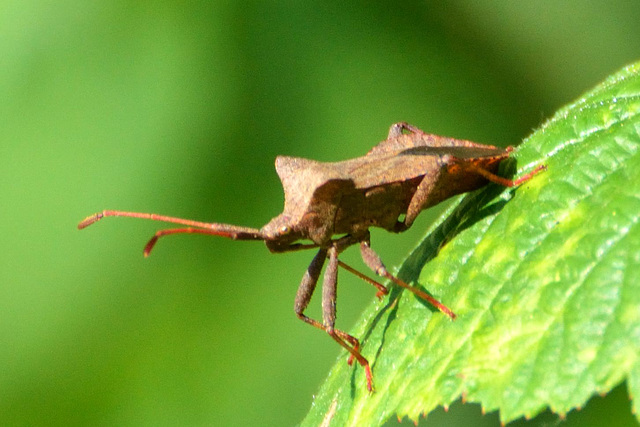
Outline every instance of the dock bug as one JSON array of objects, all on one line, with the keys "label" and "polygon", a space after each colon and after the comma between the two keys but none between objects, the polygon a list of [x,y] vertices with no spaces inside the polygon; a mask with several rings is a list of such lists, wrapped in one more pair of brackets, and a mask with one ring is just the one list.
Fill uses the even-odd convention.
[{"label": "dock bug", "polygon": [[[193,233],[220,236],[236,240],[262,240],[271,252],[278,253],[315,248],[317,252],[303,276],[295,300],[294,310],[299,319],[327,333],[350,353],[349,364],[355,359],[365,370],[367,390],[373,391],[373,380],[369,362],[361,353],[359,340],[336,327],[336,292],[338,268],[342,267],[376,287],[378,298],[388,293],[386,287],[339,260],[339,254],[350,245],[359,244],[363,261],[375,273],[410,291],[452,319],[456,317],[449,308],[418,288],[404,282],[390,273],[370,245],[369,227],[378,227],[397,233],[407,230],[421,211],[453,196],[480,188],[490,182],[509,187],[518,186],[545,168],[541,166],[514,180],[496,175],[499,164],[508,157],[513,147],[503,148],[428,134],[406,123],[398,123],[391,126],[388,137],[362,157],[333,163],[326,163],[300,158],[278,156],[274,164],[282,184],[285,198],[284,211],[260,229],[217,223],[208,223],[153,214],[106,210],[84,219],[77,227],[82,229],[105,217],[115,216],[141,218],[178,224],[183,227],[159,230],[144,247],[144,256],[148,255],[160,237],[182,233]],[[322,322],[310,318],[304,314],[326,262],[322,286]],[[301,239],[312,243],[300,243]]]}]

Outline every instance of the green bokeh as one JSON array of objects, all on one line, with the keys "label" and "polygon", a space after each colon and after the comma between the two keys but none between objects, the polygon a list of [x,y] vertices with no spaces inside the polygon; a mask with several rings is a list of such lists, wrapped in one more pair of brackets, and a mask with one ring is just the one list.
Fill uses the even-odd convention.
[{"label": "green bokeh", "polygon": [[[530,5],[506,1],[480,5],[460,1],[442,5],[353,2],[343,6],[309,2],[171,3],[3,1],[0,5],[0,179],[3,266],[0,270],[0,420],[2,424],[211,425],[290,425],[302,420],[319,385],[340,350],[330,339],[296,320],[292,310],[296,286],[313,254],[270,255],[262,244],[181,235],[162,241],[149,259],[142,259],[142,245],[161,224],[113,218],[79,233],[74,227],[81,218],[104,208],[149,211],[203,220],[260,226],[281,211],[282,192],[272,165],[277,153],[332,161],[360,155],[383,138],[390,123],[404,119],[430,132],[501,145],[517,143],[558,108],[640,54],[640,6],[632,2],[611,5],[600,2],[535,2]],[[342,274],[337,323],[347,330],[374,294],[368,285]],[[429,221],[426,214],[403,236],[374,232],[373,244],[388,265],[396,265],[417,242]],[[347,253],[346,260],[358,266],[357,254]],[[320,314],[314,299],[310,315]]]}]

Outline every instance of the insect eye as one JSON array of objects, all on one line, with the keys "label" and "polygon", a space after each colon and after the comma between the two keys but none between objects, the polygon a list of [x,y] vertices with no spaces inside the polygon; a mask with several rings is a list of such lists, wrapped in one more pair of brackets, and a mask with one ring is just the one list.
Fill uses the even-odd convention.
[{"label": "insect eye", "polygon": [[291,230],[289,226],[283,225],[285,226],[281,226],[280,231],[279,229],[281,235],[287,234],[291,232]]}]

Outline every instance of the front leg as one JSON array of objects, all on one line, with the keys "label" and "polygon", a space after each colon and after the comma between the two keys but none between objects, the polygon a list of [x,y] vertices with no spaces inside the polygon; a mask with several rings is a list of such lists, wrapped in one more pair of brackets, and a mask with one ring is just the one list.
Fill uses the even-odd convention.
[{"label": "front leg", "polygon": [[[359,351],[359,342],[352,336],[342,331],[335,329],[336,309],[337,275],[339,263],[338,262],[338,256],[339,252],[337,246],[334,245],[328,249],[328,256],[329,262],[325,271],[323,286],[322,304],[324,329],[336,342],[349,351],[351,355],[349,362],[350,364],[354,357],[363,368],[364,366],[368,390],[373,392],[373,380],[369,362],[363,357]],[[351,345],[347,344],[348,341]]]},{"label": "front leg", "polygon": [[316,255],[307,269],[303,277],[297,292],[294,305],[294,310],[297,316],[302,320],[314,326],[322,328],[318,322],[304,315],[304,311],[307,307],[310,301],[326,259],[327,253],[327,249],[321,248]]},{"label": "front leg", "polygon": [[[368,390],[373,392],[373,383],[371,371],[368,361],[359,352],[360,343],[356,338],[340,330],[335,329],[336,311],[337,273],[339,263],[338,258],[339,250],[335,244],[329,248],[321,248],[316,255],[304,275],[297,293],[294,308],[298,318],[311,325],[328,333],[333,339],[350,353],[349,364],[355,359],[364,367]],[[328,256],[329,262],[324,276],[322,301],[323,323],[308,317],[304,313],[314,291],[325,261]]]}]

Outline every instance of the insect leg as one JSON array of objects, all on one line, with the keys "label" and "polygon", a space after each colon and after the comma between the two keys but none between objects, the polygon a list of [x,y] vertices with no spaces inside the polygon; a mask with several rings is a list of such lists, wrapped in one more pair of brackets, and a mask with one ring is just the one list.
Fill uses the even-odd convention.
[{"label": "insect leg", "polygon": [[302,320],[320,329],[324,329],[320,323],[304,315],[304,311],[307,307],[314,291],[327,255],[327,249],[321,248],[313,259],[303,277],[297,292],[294,305],[294,310],[297,316]]},{"label": "insect leg", "polygon": [[489,181],[506,187],[516,187],[529,180],[540,172],[547,169],[547,165],[540,165],[528,173],[514,180],[502,177],[473,164],[468,164],[460,162],[463,168],[480,175]]},{"label": "insect leg", "polygon": [[[547,165],[540,165],[528,173],[516,179],[510,179],[502,177],[472,162],[470,162],[465,159],[458,158],[450,155],[447,161],[449,165],[455,163],[464,171],[478,174],[490,182],[507,187],[516,187],[529,180],[542,171],[547,169]],[[513,147],[509,146],[504,150],[506,153],[510,153],[514,151]]]},{"label": "insect leg", "polygon": [[360,245],[362,258],[366,265],[370,267],[377,275],[384,277],[392,281],[396,284],[410,291],[420,298],[428,302],[440,311],[448,316],[452,319],[456,319],[456,315],[446,306],[437,300],[421,290],[404,282],[390,273],[388,271],[377,254],[371,249],[370,245],[369,237],[363,240]]},{"label": "insect leg", "polygon": [[325,271],[323,283],[322,306],[324,329],[335,341],[352,354],[348,361],[350,365],[354,357],[363,368],[364,366],[368,390],[373,392],[373,380],[369,362],[363,357],[359,351],[359,343],[356,338],[340,330],[334,329],[336,314],[336,300],[337,284],[338,262],[338,247],[335,245],[329,248],[328,253],[329,262]]},{"label": "insect leg", "polygon": [[372,279],[345,263],[339,260],[338,262],[339,266],[343,268],[349,272],[355,275],[364,281],[372,285],[378,289],[376,296],[381,299],[383,296],[388,294],[388,290],[385,286],[378,282]]},{"label": "insect leg", "polygon": [[[353,274],[370,284],[378,289],[375,297],[381,298],[388,293],[388,289],[380,283],[370,278],[342,261],[338,260],[338,265]],[[356,236],[349,234],[333,241],[333,245],[337,247],[338,254],[340,253],[345,249],[350,246],[358,243],[362,240],[362,236]]]},{"label": "insect leg", "polygon": [[[372,392],[373,388],[372,376],[368,361],[359,353],[360,342],[354,337],[342,331],[334,329],[336,314],[335,304],[336,300],[337,268],[337,249],[333,246],[331,249],[321,248],[312,261],[304,275],[296,295],[294,309],[298,318],[308,324],[326,332],[339,344],[351,353],[348,363],[351,364],[354,358],[364,367],[367,381],[367,389]],[[322,268],[329,252],[335,255],[329,255],[329,263],[323,284],[323,324],[305,315],[304,311],[307,307],[317,284]]]},{"label": "insect leg", "polygon": [[424,177],[418,186],[410,201],[404,221],[401,223],[397,224],[397,231],[403,231],[410,227],[422,210],[436,185],[441,170],[437,169],[429,172],[426,172]]}]

